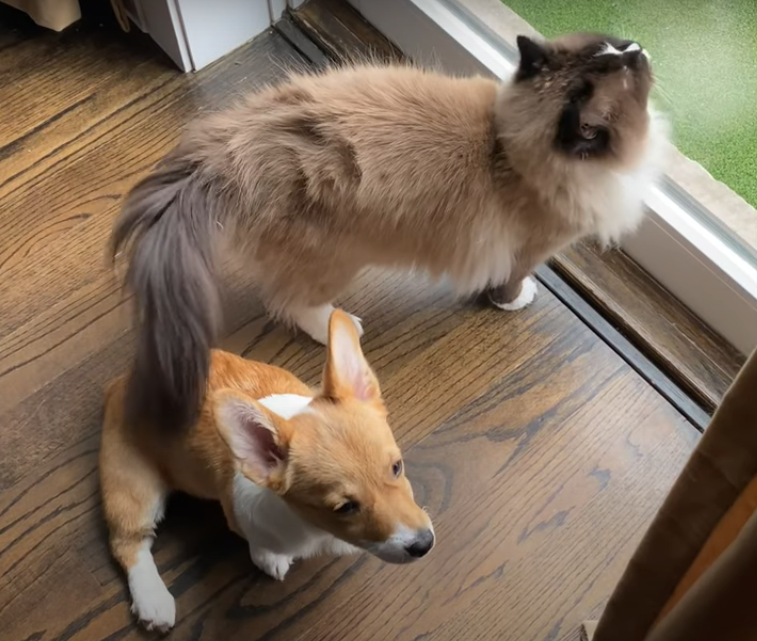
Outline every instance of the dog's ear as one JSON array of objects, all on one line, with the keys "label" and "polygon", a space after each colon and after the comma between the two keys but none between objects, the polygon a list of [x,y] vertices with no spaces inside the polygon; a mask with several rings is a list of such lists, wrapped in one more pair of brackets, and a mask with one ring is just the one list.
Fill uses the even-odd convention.
[{"label": "dog's ear", "polygon": [[240,463],[242,472],[257,484],[277,490],[283,481],[288,454],[291,433],[288,422],[267,409],[260,403],[233,391],[221,391],[216,396],[214,404],[215,415],[221,434],[235,457]]},{"label": "dog's ear", "polygon": [[323,376],[323,395],[336,400],[351,398],[373,403],[383,409],[378,381],[363,354],[357,329],[351,318],[340,310],[335,310],[330,317],[329,326],[329,336],[326,365]]}]

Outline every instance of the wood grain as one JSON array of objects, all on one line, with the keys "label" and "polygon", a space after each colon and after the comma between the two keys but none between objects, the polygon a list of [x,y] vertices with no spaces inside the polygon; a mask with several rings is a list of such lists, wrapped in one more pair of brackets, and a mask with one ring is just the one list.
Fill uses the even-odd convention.
[{"label": "wood grain", "polygon": [[400,50],[362,18],[348,3],[341,0],[318,0],[306,3],[291,13],[292,18],[306,33],[311,34],[313,38],[332,59],[340,62],[365,59],[373,59],[387,61],[400,61],[404,57]]},{"label": "wood grain", "polygon": [[672,376],[679,385],[712,414],[745,361],[745,357],[713,332],[623,252],[616,250],[602,252],[591,243],[581,243],[564,252],[553,261],[553,268],[578,290],[598,309],[613,322],[665,372]]},{"label": "wood grain", "polygon": [[[186,120],[203,108],[219,105],[239,93],[280,76],[284,67],[305,63],[280,37],[251,45],[233,58],[214,64],[206,75],[183,75],[154,62],[136,69],[134,81],[121,86],[90,114],[82,136],[73,131],[63,142],[49,132],[59,121],[39,127],[24,144],[39,146],[41,156],[61,156],[52,167],[21,171],[23,182],[9,191],[0,190],[3,206],[0,210],[0,321],[0,388],[5,389],[4,397],[21,400],[39,388],[49,375],[75,363],[103,346],[102,339],[126,330],[130,319],[117,281],[106,262],[106,241],[123,193],[172,146]],[[21,152],[0,163],[0,174],[13,175],[19,163],[25,167],[26,156]],[[65,67],[88,65],[85,57],[72,59],[62,54],[59,64]],[[124,45],[124,67],[133,71],[130,50],[140,42]],[[90,56],[99,48],[91,44]],[[52,82],[75,82],[71,78]],[[78,120],[85,120],[85,114],[77,114]],[[78,78],[73,68],[68,72]]]},{"label": "wood grain", "polygon": [[[227,531],[217,506],[179,496],[173,502],[154,549],[161,573],[178,601],[179,623],[172,640],[467,639],[548,640],[573,638],[578,621],[599,613],[631,553],[699,436],[685,420],[554,296],[542,290],[534,305],[518,314],[505,314],[456,301],[446,287],[407,274],[367,272],[340,303],[366,320],[365,351],[378,374],[416,493],[434,514],[439,544],[429,558],[413,566],[391,567],[366,556],[300,562],[283,584],[255,572],[241,541]],[[0,427],[0,628],[8,641],[85,641],[147,638],[132,622],[123,578],[109,558],[99,503],[96,464],[104,383],[127,368],[133,347],[127,304],[103,259],[105,239],[123,191],[165,151],[194,110],[222,104],[242,88],[269,80],[303,58],[277,33],[267,33],[211,68],[189,77],[167,68],[157,52],[132,51],[139,41],[120,40],[124,52],[86,86],[55,89],[100,96],[83,135],[72,128],[46,138],[53,106],[46,106],[44,122],[24,121],[6,140],[29,135],[40,155],[57,154],[55,163],[30,166],[17,149],[0,159],[0,175],[20,177],[3,199],[0,232]],[[323,348],[268,321],[241,272],[229,273],[225,294],[226,349],[289,368],[311,384],[317,382],[324,359]],[[65,67],[94,64],[99,50],[84,24],[68,46],[81,49],[76,57],[67,57],[65,46],[46,66],[55,82],[89,82],[84,71]],[[13,47],[24,46],[28,58],[47,50],[45,33],[21,40],[4,37],[0,26],[0,51],[11,66]],[[128,82],[132,56],[145,56],[138,82]],[[95,88],[105,77],[114,81],[110,89]]]}]

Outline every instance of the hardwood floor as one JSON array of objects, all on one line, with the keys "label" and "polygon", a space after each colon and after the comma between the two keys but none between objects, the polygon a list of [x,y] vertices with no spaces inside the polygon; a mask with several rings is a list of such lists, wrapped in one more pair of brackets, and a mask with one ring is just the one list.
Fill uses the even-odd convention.
[{"label": "hardwood floor", "polygon": [[724,395],[745,362],[745,357],[714,333],[635,263],[620,250],[602,251],[590,243],[580,243],[564,252],[553,263],[555,270],[617,326],[711,415],[720,404]]},{"label": "hardwood floor", "polygon": [[[371,558],[317,559],[298,564],[282,584],[254,571],[242,542],[226,530],[218,507],[177,496],[154,549],[161,573],[178,601],[178,625],[171,637],[178,640],[523,640],[572,639],[581,619],[599,613],[634,548],[699,436],[696,430],[557,299],[543,289],[532,307],[514,315],[457,303],[444,287],[404,275],[369,273],[341,303],[366,321],[365,349],[380,378],[416,492],[435,517],[439,545],[426,560],[407,567],[386,566]],[[145,638],[132,623],[124,580],[109,558],[99,505],[96,464],[103,385],[128,366],[132,345],[128,304],[104,257],[109,229],[124,191],[170,147],[183,123],[199,109],[214,108],[240,92],[280,76],[286,66],[312,64],[274,30],[197,75],[179,75],[147,39],[94,23],[57,35],[18,25],[0,27],[0,475],[0,628],[8,641],[89,641]],[[320,347],[269,322],[239,273],[230,275],[226,295],[227,349],[285,367],[315,384],[325,357]]]}]

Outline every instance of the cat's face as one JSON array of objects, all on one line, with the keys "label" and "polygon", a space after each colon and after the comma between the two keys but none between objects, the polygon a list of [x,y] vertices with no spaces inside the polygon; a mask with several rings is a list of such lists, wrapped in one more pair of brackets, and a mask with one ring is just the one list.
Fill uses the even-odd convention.
[{"label": "cat's face", "polygon": [[583,160],[614,159],[622,163],[631,163],[639,153],[649,125],[647,105],[653,78],[649,57],[638,43],[597,34],[575,34],[553,41],[538,43],[524,36],[519,36],[520,65],[513,80],[519,88],[533,93],[542,115],[548,119],[552,128],[554,149],[570,157]]}]

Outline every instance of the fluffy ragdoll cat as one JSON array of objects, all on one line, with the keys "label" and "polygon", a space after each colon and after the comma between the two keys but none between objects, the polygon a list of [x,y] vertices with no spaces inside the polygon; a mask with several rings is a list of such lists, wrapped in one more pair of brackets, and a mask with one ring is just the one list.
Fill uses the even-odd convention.
[{"label": "fluffy ragdoll cat", "polygon": [[534,267],[570,243],[589,235],[609,243],[636,227],[642,217],[642,200],[656,176],[656,160],[665,135],[647,103],[653,79],[649,58],[637,43],[599,35],[576,34],[542,44],[519,36],[520,64],[512,79],[504,83],[481,77],[457,78],[408,66],[357,65],[312,75],[292,75],[284,83],[255,92],[228,109],[196,120],[161,164],[129,193],[111,239],[113,255],[130,248],[128,282],[135,295],[139,325],[137,354],[127,401],[133,417],[180,427],[194,420],[204,392],[211,347],[218,327],[219,311],[214,255],[219,240],[239,251],[249,267],[249,277],[271,314],[301,328],[317,341],[325,342],[332,304],[362,269],[372,265],[421,269],[433,276],[448,276],[462,295],[486,291],[495,305],[511,311],[532,302],[536,288],[529,275]]}]

